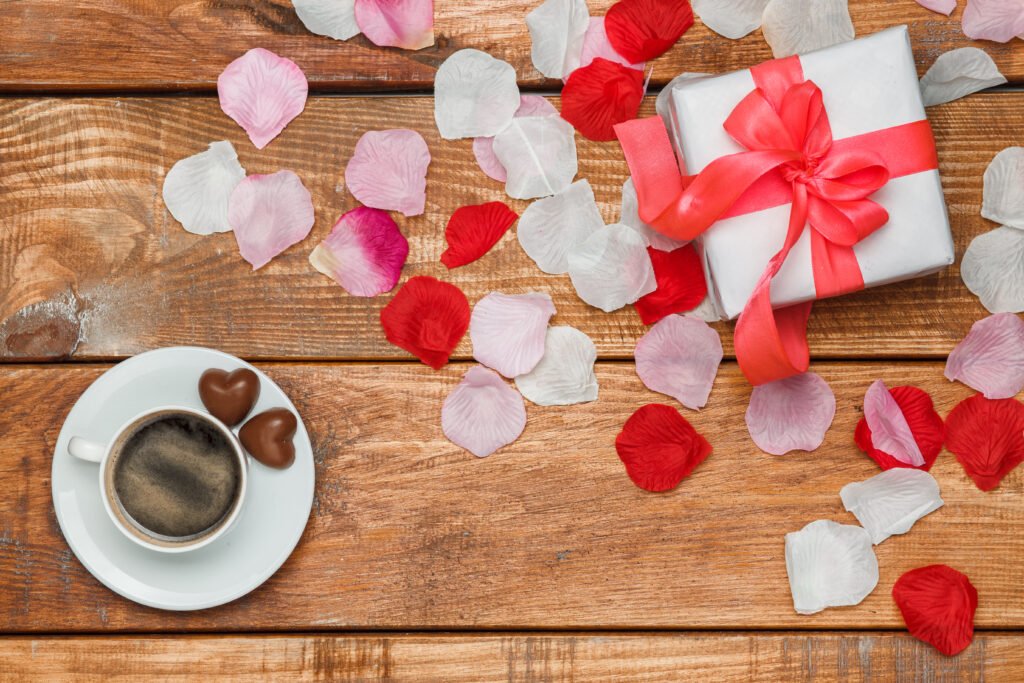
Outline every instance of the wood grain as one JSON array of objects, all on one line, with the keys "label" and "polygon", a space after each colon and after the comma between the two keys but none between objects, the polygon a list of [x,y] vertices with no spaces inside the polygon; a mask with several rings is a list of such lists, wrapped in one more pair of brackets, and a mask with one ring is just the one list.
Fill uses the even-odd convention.
[{"label": "wood grain", "polygon": [[[468,47],[484,50],[514,65],[523,86],[557,88],[561,84],[544,79],[533,67],[530,58],[531,43],[524,19],[540,0],[435,0],[435,46],[414,52],[374,46],[361,36],[343,43],[309,33],[299,21],[289,0],[10,0],[0,5],[0,91],[165,89],[170,90],[214,90],[217,76],[230,61],[252,47],[264,47],[296,61],[305,71],[314,89],[347,90],[419,89],[432,86],[435,69],[453,52]],[[1009,80],[1024,81],[1024,45],[1016,40],[1006,45],[968,40],[962,32],[959,9],[949,18],[928,11],[909,0],[850,0],[850,11],[858,36],[901,24],[909,24],[919,68],[922,73],[943,51],[972,44],[988,51]],[[715,35],[698,21],[679,43],[653,63],[655,87],[684,71],[723,72],[748,67],[772,57],[759,30],[737,42]],[[592,0],[588,3],[592,16],[602,16],[614,0]]]},{"label": "wood grain", "polygon": [[[461,286],[472,303],[490,291],[549,290],[558,309],[556,323],[574,325],[592,336],[602,357],[628,358],[644,329],[631,306],[607,316],[581,303],[566,276],[545,276],[522,251],[512,231],[482,260],[450,272],[439,263],[445,223],[457,206],[494,200],[508,201],[520,213],[527,202],[508,200],[501,185],[485,177],[475,163],[469,140],[441,142],[433,122],[430,97],[316,97],[277,141],[257,152],[213,98],[12,99],[0,101],[0,226],[0,359],[114,359],[157,346],[190,343],[217,347],[247,358],[389,359],[406,357],[383,339],[377,313],[390,297],[354,298],[309,266],[307,255],[328,232],[339,215],[357,204],[344,185],[343,169],[361,133],[386,126],[411,128],[423,134],[432,151],[426,214],[398,220],[412,247],[404,276],[432,274]],[[310,237],[255,273],[240,257],[231,233],[202,237],[186,233],[165,209],[160,195],[164,176],[173,163],[219,139],[231,139],[250,174],[293,168],[312,191],[318,219]],[[810,328],[811,351],[818,357],[943,357],[985,311],[963,285],[955,266],[942,273],[817,304]],[[931,109],[959,260],[971,238],[995,226],[980,217],[982,173],[996,152],[1019,141],[1024,119],[1024,93],[982,95]],[[579,141],[580,176],[591,181],[606,221],[618,220],[621,186],[628,173],[617,144]],[[720,324],[728,353],[731,349],[731,324]],[[467,340],[456,351],[464,359],[470,352]]]},{"label": "wood grain", "polygon": [[854,524],[837,495],[842,485],[877,474],[877,465],[856,450],[851,439],[865,389],[877,377],[891,385],[914,384],[931,392],[943,416],[971,391],[943,379],[938,362],[874,363],[815,363],[835,391],[839,410],[824,445],[813,453],[771,458],[753,447],[743,423],[750,389],[732,363],[722,367],[707,410],[686,415],[714,446],[714,453],[676,491],[656,496],[632,486],[613,448],[614,438],[629,415],[643,403],[670,400],[645,390],[628,362],[599,364],[600,401],[562,409],[529,406],[527,430],[515,444],[485,459],[477,459],[444,440],[438,422],[442,401],[468,366],[454,364],[437,373],[414,364],[269,364],[264,368],[295,401],[314,441],[317,478],[314,509],[302,541],[281,570],[253,594],[223,607],[191,613],[168,613],[138,606],[105,589],[82,568],[62,539],[53,514],[49,475],[53,449],[64,415],[104,366],[10,366],[0,369],[0,428],[5,452],[0,461],[0,615],[7,630],[19,632],[249,630],[680,628],[691,629],[748,629],[903,628],[890,594],[894,580],[911,568],[942,561],[967,573],[981,595],[976,624],[987,629],[1024,628],[1024,468],[1016,469],[990,494],[975,489],[951,454],[944,453],[933,470],[947,504],[902,535],[877,546],[881,579],[876,591],[858,606],[804,617],[793,612],[783,556],[783,535],[821,517]]},{"label": "wood grain", "polygon": [[948,658],[909,636],[889,633],[790,633],[774,634],[722,633],[667,634],[409,635],[311,635],[223,637],[211,636],[138,637],[0,638],[1,681],[189,681],[208,675],[219,681],[372,681],[460,683],[571,681],[642,681],[653,683],[687,680],[713,680],[717,682],[818,680],[871,681],[981,681],[1015,683],[1024,678],[1024,639],[1020,634],[979,633],[970,647],[956,658]]}]

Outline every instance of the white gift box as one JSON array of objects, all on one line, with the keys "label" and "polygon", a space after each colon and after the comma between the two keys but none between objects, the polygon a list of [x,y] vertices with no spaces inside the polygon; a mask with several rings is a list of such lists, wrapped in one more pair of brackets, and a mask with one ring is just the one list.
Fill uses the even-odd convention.
[{"label": "white gift box", "polygon": [[[800,56],[804,77],[820,86],[835,141],[926,119],[907,29],[903,26]],[[938,169],[892,179],[871,197],[889,212],[889,222],[853,247],[867,288],[932,273],[954,263],[954,249]],[[721,314],[730,319],[739,315],[771,257],[782,247],[792,204],[785,205],[719,220],[701,236],[710,292]],[[723,124],[736,105],[756,87],[750,69],[718,76],[682,81],[670,93],[672,131],[688,175],[698,173],[714,159],[745,150],[726,133]],[[771,299],[775,307],[816,299],[811,263],[809,230],[805,229],[771,286]]]}]

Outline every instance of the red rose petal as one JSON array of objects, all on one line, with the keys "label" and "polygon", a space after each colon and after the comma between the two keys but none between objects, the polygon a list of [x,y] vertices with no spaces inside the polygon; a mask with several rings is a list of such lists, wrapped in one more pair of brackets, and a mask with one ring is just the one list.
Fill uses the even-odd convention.
[{"label": "red rose petal", "polygon": [[987,399],[980,393],[963,401],[952,410],[946,420],[946,447],[954,453],[966,472],[981,490],[987,491],[994,489],[1005,475],[1017,466],[1024,458],[1024,405],[1015,399]]},{"label": "red rose petal", "polygon": [[932,645],[945,655],[952,656],[964,650],[972,641],[974,629],[973,619],[978,603],[978,594],[966,575],[946,565],[936,564],[908,571],[897,580],[893,587],[892,596],[900,610],[910,633],[916,638]]},{"label": "red rose petal", "polygon": [[655,323],[668,315],[692,310],[702,302],[707,293],[707,287],[700,257],[691,243],[668,252],[647,247],[654,270],[657,285],[657,289],[636,301],[634,305],[643,323],[649,325]]},{"label": "red rose petal", "polygon": [[616,450],[631,480],[642,489],[655,492],[666,491],[675,487],[698,465],[711,453],[712,447],[675,408],[662,404],[648,404],[638,409],[627,421],[616,439]]},{"label": "red rose petal", "polygon": [[441,255],[441,261],[449,269],[468,264],[480,258],[494,246],[517,219],[518,215],[502,202],[489,202],[484,204],[461,207],[454,212],[447,225],[445,235],[448,247]]},{"label": "red rose petal", "polygon": [[896,459],[891,455],[874,447],[870,431],[865,418],[861,419],[856,426],[854,438],[857,446],[876,462],[884,471],[897,467],[904,467],[928,471],[933,465],[942,448],[945,437],[945,428],[942,419],[934,409],[932,399],[925,391],[913,386],[898,386],[890,388],[890,393],[903,413],[925,461],[923,465],[915,467]]},{"label": "red rose petal", "polygon": [[605,26],[608,39],[615,51],[632,63],[644,62],[656,58],[668,50],[694,22],[693,12],[688,0],[620,0],[608,10],[605,16]]},{"label": "red rose petal", "polygon": [[470,319],[470,308],[465,295],[455,286],[427,276],[417,276],[409,279],[390,302],[381,310],[380,317],[382,326],[389,342],[409,352],[434,369],[439,369],[447,363],[451,354],[467,330]]},{"label": "red rose petal", "polygon": [[596,58],[590,65],[572,71],[562,91],[562,117],[576,128],[585,138],[600,141],[608,141],[616,139],[613,127],[619,123],[636,118],[643,97],[644,79],[642,72],[602,58]]}]

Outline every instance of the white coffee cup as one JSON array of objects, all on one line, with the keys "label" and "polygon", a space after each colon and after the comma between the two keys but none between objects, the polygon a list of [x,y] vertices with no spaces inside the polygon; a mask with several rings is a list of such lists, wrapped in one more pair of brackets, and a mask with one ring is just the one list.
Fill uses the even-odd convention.
[{"label": "white coffee cup", "polygon": [[[168,405],[147,410],[124,423],[107,445],[76,437],[70,438],[68,452],[78,459],[99,464],[99,479],[100,495],[108,515],[118,529],[134,542],[148,549],[168,553],[182,553],[206,546],[227,533],[239,517],[246,497],[248,474],[248,458],[238,438],[228,426],[207,412],[188,407]],[[201,532],[185,537],[165,536],[148,529],[134,520],[121,503],[113,483],[114,466],[128,440],[148,425],[173,416],[182,414],[199,420],[219,431],[225,437],[238,461],[239,480],[230,508],[216,523]]]}]

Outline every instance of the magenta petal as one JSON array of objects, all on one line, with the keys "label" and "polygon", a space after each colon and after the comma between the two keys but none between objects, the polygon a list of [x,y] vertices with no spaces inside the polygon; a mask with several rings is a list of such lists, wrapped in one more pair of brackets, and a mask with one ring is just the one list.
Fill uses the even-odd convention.
[{"label": "magenta petal", "polygon": [[618,63],[624,66],[638,70],[643,70],[645,65],[643,62],[636,64],[631,63],[614,50],[607,37],[603,16],[590,18],[588,27],[584,37],[579,68],[585,67],[597,58],[601,58]]},{"label": "magenta petal", "polygon": [[504,381],[497,373],[481,366],[473,366],[446,399],[442,408],[441,420],[443,433],[451,442],[469,451],[478,457],[485,457],[502,447],[515,441],[525,428],[526,420],[525,404],[521,395]]},{"label": "magenta petal", "polygon": [[380,131],[367,131],[357,143],[354,152],[345,169],[345,180],[351,193],[362,203],[373,208],[398,211],[407,216],[423,214],[425,205],[426,176],[431,157],[427,144],[419,133],[404,128]]},{"label": "magenta petal", "polygon": [[[489,177],[499,182],[507,182],[507,172],[493,151],[493,137],[476,137],[473,141],[473,151],[477,162],[483,172]],[[515,113],[514,117],[558,115],[558,110],[544,97],[537,95],[523,95],[520,99],[520,105]]]},{"label": "magenta petal", "polygon": [[916,0],[920,5],[935,12],[943,14],[947,16],[951,14],[956,8],[957,0]]},{"label": "magenta petal", "polygon": [[289,247],[305,238],[309,234],[314,222],[314,210],[310,194],[296,174],[287,169],[270,175],[250,175],[238,183],[230,197],[228,205],[228,221],[232,228],[242,256],[256,270]]},{"label": "magenta petal", "polygon": [[871,434],[872,442],[875,448],[888,454],[899,461],[916,467],[924,464],[924,459],[910,427],[899,405],[893,397],[882,380],[876,380],[867,390],[864,400],[864,417]]},{"label": "magenta petal", "polygon": [[802,374],[754,387],[745,418],[749,433],[755,443],[761,450],[774,455],[782,455],[794,450],[813,451],[820,446],[835,414],[836,404],[834,394],[824,379],[811,371]]},{"label": "magenta petal", "polygon": [[649,331],[638,340],[635,351],[636,371],[642,382],[651,390],[671,396],[688,408],[699,409],[706,404],[723,355],[723,350],[719,334],[704,321],[693,317],[678,315],[669,315],[656,323]]},{"label": "magenta petal", "polygon": [[374,45],[397,47],[410,50],[417,50],[434,45],[433,24],[433,0],[355,0],[355,19],[360,30]]},{"label": "magenta petal", "polygon": [[358,207],[341,216],[326,239],[314,249],[309,258],[310,262],[317,270],[338,282],[348,293],[356,296],[371,297],[392,290],[397,283],[409,251],[408,243],[395,222],[386,212],[368,207]]},{"label": "magenta petal", "polygon": [[218,78],[218,95],[222,110],[245,130],[253,144],[260,150],[271,141],[297,116],[303,111],[308,93],[308,83],[302,71],[294,62],[261,48],[253,48],[229,64]]},{"label": "magenta petal", "polygon": [[1024,388],[1024,322],[1014,313],[999,313],[975,322],[968,334],[949,355],[944,374],[951,381],[960,381],[983,394],[987,399],[999,399],[1012,398]]},{"label": "magenta petal", "polygon": [[972,39],[987,40],[1005,43],[1024,33],[1024,3],[1019,0],[968,0],[962,19],[964,33]]}]

